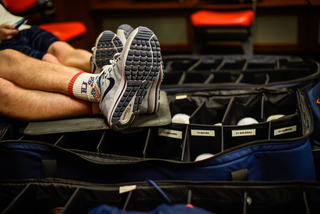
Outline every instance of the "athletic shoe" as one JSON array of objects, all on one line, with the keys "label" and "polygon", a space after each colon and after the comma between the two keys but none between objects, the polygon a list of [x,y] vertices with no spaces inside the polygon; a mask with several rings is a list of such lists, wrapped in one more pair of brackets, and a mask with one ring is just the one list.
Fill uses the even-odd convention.
[{"label": "athletic shoe", "polygon": [[131,25],[125,24],[123,24],[119,26],[117,30],[117,34],[119,38],[122,42],[124,44],[125,44],[127,40],[130,35],[134,30],[135,29],[130,26]]},{"label": "athletic shoe", "polygon": [[100,73],[101,70],[104,65],[106,65],[110,64],[110,60],[113,59],[114,54],[119,53],[123,50],[123,44],[119,38],[116,34],[109,30],[106,30],[101,33],[96,40],[95,47],[93,47],[93,53],[91,61],[91,69],[92,73],[96,73],[96,74]]},{"label": "athletic shoe", "polygon": [[141,114],[151,114],[155,113],[159,110],[160,92],[160,86],[162,82],[164,77],[163,68],[163,63],[161,60],[160,72],[156,79],[153,81],[150,87],[150,90],[148,90],[146,95],[141,105],[140,115]]},{"label": "athletic shoe", "polygon": [[[99,105],[100,109],[106,118],[109,125],[113,130],[119,131],[128,128],[132,124],[139,114],[145,96],[148,94],[146,105],[152,103],[154,109],[158,102],[158,92],[159,81],[162,77],[162,60],[160,50],[160,45],[157,38],[151,30],[146,27],[137,27],[131,34],[126,43],[122,52],[118,58],[110,61],[113,64],[104,66],[100,75],[100,94],[101,96]],[[158,83],[153,87],[149,87],[156,82]]]},{"label": "athletic shoe", "polygon": [[[90,57],[90,61],[91,73],[96,74],[100,72],[101,70],[102,69],[98,68],[94,60],[94,54]],[[93,47],[92,49],[94,49]]]},{"label": "athletic shoe", "polygon": [[[145,97],[141,105],[140,115],[141,114],[152,114],[157,112],[159,108],[160,91],[160,86],[163,79],[163,69],[161,66],[161,71],[159,75],[155,81],[153,81],[151,86],[152,90],[148,90],[148,92]],[[130,25],[126,24],[123,24],[118,27],[117,32],[118,37],[119,37],[123,44],[125,44],[127,40],[130,35],[134,30]],[[148,93],[152,91],[156,93]],[[161,57],[161,55],[159,52],[159,56]]]}]

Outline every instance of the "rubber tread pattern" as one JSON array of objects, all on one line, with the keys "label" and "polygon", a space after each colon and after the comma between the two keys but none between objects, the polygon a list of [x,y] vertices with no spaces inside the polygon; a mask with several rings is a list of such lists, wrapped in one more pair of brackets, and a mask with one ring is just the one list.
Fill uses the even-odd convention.
[{"label": "rubber tread pattern", "polygon": [[97,46],[95,52],[95,57],[96,63],[99,68],[101,68],[105,65],[110,64],[110,60],[113,59],[114,54],[119,53],[121,53],[123,49],[123,45],[118,36],[111,31],[104,31],[97,44]]},{"label": "rubber tread pattern", "polygon": [[162,65],[162,59],[160,51],[160,43],[158,42],[158,38],[154,35],[152,31],[145,27],[140,27],[137,33],[131,43],[126,60],[125,70],[125,74],[128,81],[126,90],[117,106],[112,118],[112,122],[120,120],[121,115],[129,104],[129,103],[136,95],[134,102],[133,113],[139,111],[141,108],[141,104],[143,99],[147,93],[147,91],[152,83],[158,76]]},{"label": "rubber tread pattern", "polygon": [[124,30],[125,37],[127,40],[130,35],[134,30],[131,26],[127,24],[122,24],[124,25],[121,25],[117,28]]}]

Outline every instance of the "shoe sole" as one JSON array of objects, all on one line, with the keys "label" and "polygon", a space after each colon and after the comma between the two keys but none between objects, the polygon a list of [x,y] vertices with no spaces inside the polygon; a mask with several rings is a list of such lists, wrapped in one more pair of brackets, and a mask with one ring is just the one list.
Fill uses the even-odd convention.
[{"label": "shoe sole", "polygon": [[[160,92],[160,86],[162,82],[163,78],[163,67],[161,71],[160,69],[159,75],[156,81],[154,82],[153,83],[150,89],[150,91],[148,101],[148,109],[146,113],[148,114],[152,114],[157,112],[159,108]],[[162,64],[161,66],[163,66]]]},{"label": "shoe sole", "polygon": [[[118,99],[114,99],[111,105],[114,107],[110,109],[109,114],[108,121],[111,128],[118,131],[128,128],[138,116],[140,112],[142,102],[149,88],[158,78],[160,72],[162,57],[161,59],[160,46],[158,39],[152,31],[145,27],[139,27],[135,35],[129,38],[126,45],[127,49],[124,53],[123,60],[121,61],[122,65],[122,81],[115,95]],[[156,98],[159,90],[153,89],[148,94],[154,94]]]},{"label": "shoe sole", "polygon": [[[118,29],[123,30],[123,33],[124,35],[126,41],[130,35],[134,30],[130,25],[126,24],[123,24],[119,26]],[[118,34],[118,31],[117,32]]]},{"label": "shoe sole", "polygon": [[117,35],[111,31],[108,30],[101,33],[98,38],[95,46],[96,48],[94,56],[94,59],[97,66],[98,66],[101,70],[104,65],[110,64],[110,60],[113,59],[114,54],[119,53],[121,53],[123,49],[123,45],[121,41]]}]

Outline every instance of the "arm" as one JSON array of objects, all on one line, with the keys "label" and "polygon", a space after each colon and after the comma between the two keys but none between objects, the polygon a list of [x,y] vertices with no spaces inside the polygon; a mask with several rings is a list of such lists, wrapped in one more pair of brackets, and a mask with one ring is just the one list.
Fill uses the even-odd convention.
[{"label": "arm", "polygon": [[6,24],[2,24],[1,26],[0,24],[0,41],[2,41],[7,40],[11,38],[19,33],[19,30],[17,29],[15,29],[15,27],[11,25]]}]

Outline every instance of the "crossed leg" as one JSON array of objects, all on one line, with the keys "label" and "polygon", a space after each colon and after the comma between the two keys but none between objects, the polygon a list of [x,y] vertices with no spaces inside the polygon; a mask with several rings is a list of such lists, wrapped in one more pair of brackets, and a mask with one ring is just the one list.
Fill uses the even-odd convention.
[{"label": "crossed leg", "polygon": [[73,76],[79,72],[78,70],[73,68],[54,63],[43,61],[29,57],[19,52],[8,49],[0,52],[0,114],[14,118],[25,120],[44,120],[79,116],[88,115],[88,102],[70,97],[68,91],[68,85]]},{"label": "crossed leg", "polygon": [[63,94],[33,90],[25,89],[18,86],[7,80],[0,78],[0,95],[1,99],[0,104],[0,116],[2,116],[28,121],[49,120],[63,118],[76,117],[88,115],[87,110],[87,102],[81,100],[75,99]]},{"label": "crossed leg", "polygon": [[93,54],[83,49],[76,49],[67,43],[62,41],[58,41],[51,44],[47,51],[50,55],[51,54],[56,57],[59,62],[64,65],[73,67],[77,68],[86,72],[90,72],[91,71],[90,64],[90,58]]},{"label": "crossed leg", "polygon": [[0,51],[0,77],[1,77],[23,88],[28,89],[41,90],[41,91],[62,93],[68,95],[68,85],[70,80],[75,74],[79,72],[78,70],[58,64],[39,60],[25,55],[19,52],[12,50],[8,49],[6,50]]}]

